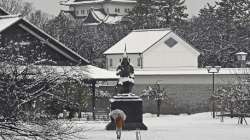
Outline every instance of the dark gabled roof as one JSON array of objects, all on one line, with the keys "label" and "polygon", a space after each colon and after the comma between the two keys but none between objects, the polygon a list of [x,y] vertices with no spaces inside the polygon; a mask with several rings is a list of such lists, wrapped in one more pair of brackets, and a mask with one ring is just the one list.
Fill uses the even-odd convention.
[{"label": "dark gabled roof", "polygon": [[7,16],[0,16],[0,33],[10,27],[17,24],[19,26],[27,31],[41,40],[42,40],[50,47],[65,57],[74,62],[78,64],[85,65],[89,64],[89,61],[82,57],[78,54],[69,48],[46,33],[31,23],[24,19],[19,16],[9,15],[5,15]]},{"label": "dark gabled roof", "polygon": [[3,16],[11,14],[9,13],[0,7],[0,16]]}]

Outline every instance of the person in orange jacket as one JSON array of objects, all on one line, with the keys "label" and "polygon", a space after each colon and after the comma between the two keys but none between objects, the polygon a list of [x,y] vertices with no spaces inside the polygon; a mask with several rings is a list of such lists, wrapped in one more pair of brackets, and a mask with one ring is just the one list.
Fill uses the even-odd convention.
[{"label": "person in orange jacket", "polygon": [[121,132],[124,125],[124,120],[119,113],[116,119],[115,118],[116,129],[117,139],[120,140],[121,136]]}]

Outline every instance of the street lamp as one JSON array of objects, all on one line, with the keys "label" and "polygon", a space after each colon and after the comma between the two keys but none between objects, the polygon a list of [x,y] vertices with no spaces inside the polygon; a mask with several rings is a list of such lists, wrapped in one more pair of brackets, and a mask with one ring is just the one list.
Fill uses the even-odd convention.
[{"label": "street lamp", "polygon": [[247,53],[243,52],[238,52],[237,54],[236,52],[237,60],[240,61],[240,67],[245,67],[245,64]]},{"label": "street lamp", "polygon": [[[213,66],[215,67],[211,66],[206,66],[206,68],[208,72],[208,73],[212,73],[212,98],[215,94],[215,90],[214,87],[215,83],[214,79],[216,79],[214,77],[215,73],[219,73],[219,72],[221,68],[221,66]],[[215,119],[215,103],[213,99],[212,104],[213,119],[214,117]]]}]

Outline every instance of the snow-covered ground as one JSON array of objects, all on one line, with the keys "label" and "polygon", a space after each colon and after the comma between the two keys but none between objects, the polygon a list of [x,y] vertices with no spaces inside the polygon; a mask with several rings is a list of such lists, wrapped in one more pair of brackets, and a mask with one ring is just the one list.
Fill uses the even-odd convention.
[{"label": "snow-covered ground", "polygon": [[[144,122],[149,129],[146,131],[141,131],[141,139],[144,140],[250,140],[250,125],[243,125],[237,124],[238,119],[236,118],[230,119],[232,118],[225,118],[224,122],[220,122],[220,118],[213,119],[210,113],[198,113],[200,114],[186,115],[177,115],[179,116],[171,115],[165,115],[158,118],[154,115],[150,114],[144,114]],[[77,121],[76,124],[87,129],[88,129],[84,134],[88,140],[116,140],[115,131],[106,131],[105,128],[108,122],[104,122],[82,121]],[[122,136],[122,140],[136,140],[136,131],[123,131]],[[250,123],[250,118],[247,118],[248,123]]]}]

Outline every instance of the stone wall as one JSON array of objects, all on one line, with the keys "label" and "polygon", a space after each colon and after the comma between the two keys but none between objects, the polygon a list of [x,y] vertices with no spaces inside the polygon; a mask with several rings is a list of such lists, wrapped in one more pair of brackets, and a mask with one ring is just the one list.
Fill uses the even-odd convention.
[{"label": "stone wall", "polygon": [[[211,91],[211,85],[186,85],[188,84],[182,85],[178,84],[174,85],[161,85],[161,88],[165,88],[166,89],[169,100],[167,101],[162,102],[161,111],[164,114],[171,114],[188,113],[192,113],[209,111],[209,99]],[[157,107],[156,101],[154,99],[150,99],[144,98],[143,106],[144,108],[144,112],[155,113],[156,113]],[[134,93],[141,94],[144,88],[145,90],[148,85],[136,85],[134,89]]]}]

